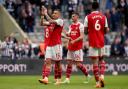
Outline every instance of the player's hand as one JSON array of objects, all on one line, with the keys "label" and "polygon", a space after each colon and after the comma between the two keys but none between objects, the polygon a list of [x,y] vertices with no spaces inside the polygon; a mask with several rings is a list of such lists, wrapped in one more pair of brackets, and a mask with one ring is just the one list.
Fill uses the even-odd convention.
[{"label": "player's hand", "polygon": [[47,8],[43,6],[42,7],[43,13],[46,14],[47,14]]},{"label": "player's hand", "polygon": [[42,5],[41,11],[42,12],[40,12],[43,17],[44,15],[44,9]]},{"label": "player's hand", "polygon": [[71,40],[70,43],[70,44],[74,44],[75,42],[75,40]]},{"label": "player's hand", "polygon": [[67,31],[66,34],[66,36],[69,36],[70,35]]},{"label": "player's hand", "polygon": [[106,28],[105,30],[105,34],[109,32],[110,30],[110,28]]},{"label": "player's hand", "polygon": [[66,37],[66,40],[67,38],[70,42],[71,38],[70,37]]}]

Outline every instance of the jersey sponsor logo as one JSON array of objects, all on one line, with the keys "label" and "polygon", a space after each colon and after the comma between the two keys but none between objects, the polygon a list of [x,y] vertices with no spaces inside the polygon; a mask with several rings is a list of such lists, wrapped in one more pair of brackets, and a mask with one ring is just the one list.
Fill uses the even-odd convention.
[{"label": "jersey sponsor logo", "polygon": [[71,35],[75,35],[79,32],[76,31],[71,31]]}]

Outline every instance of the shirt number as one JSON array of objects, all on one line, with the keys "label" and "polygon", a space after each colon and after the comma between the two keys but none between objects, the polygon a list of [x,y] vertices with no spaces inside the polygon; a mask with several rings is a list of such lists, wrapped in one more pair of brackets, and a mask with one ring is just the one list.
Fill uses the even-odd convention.
[{"label": "shirt number", "polygon": [[48,38],[49,36],[49,31],[50,30],[46,29],[45,37]]},{"label": "shirt number", "polygon": [[95,28],[98,32],[101,28],[101,25],[99,24],[99,20],[96,20],[95,27]]}]

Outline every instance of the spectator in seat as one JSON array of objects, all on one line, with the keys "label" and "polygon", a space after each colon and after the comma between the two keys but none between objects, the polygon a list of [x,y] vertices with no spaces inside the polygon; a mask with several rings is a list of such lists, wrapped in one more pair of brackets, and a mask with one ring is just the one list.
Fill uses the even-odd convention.
[{"label": "spectator in seat", "polygon": [[123,56],[124,54],[124,49],[120,42],[120,38],[118,37],[117,36],[114,40],[114,41],[111,46],[111,56]]}]

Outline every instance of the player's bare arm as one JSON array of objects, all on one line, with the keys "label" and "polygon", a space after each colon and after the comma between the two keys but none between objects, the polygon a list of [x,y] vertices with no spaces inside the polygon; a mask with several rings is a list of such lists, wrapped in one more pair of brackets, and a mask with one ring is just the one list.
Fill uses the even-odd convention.
[{"label": "player's bare arm", "polygon": [[67,31],[64,29],[61,31],[65,34],[67,34]]},{"label": "player's bare arm", "polygon": [[107,18],[105,16],[105,25],[104,29],[105,33],[108,33],[110,29],[109,30]]},{"label": "player's bare arm", "polygon": [[63,36],[61,37],[69,40],[71,39],[67,34],[69,33],[67,31],[63,29],[62,32],[61,36]]},{"label": "player's bare arm", "polygon": [[44,16],[41,16],[40,26],[41,25],[42,26],[46,26],[50,25],[50,23],[44,19]]},{"label": "player's bare arm", "polygon": [[84,27],[84,33],[87,34],[88,34],[88,28],[86,27]]},{"label": "player's bare arm", "polygon": [[62,31],[68,38],[70,33],[67,31],[63,29]]},{"label": "player's bare arm", "polygon": [[44,8],[42,6],[41,11],[41,18],[40,25],[42,26],[46,26],[51,24],[43,18],[46,16],[44,14]]},{"label": "player's bare arm", "polygon": [[87,34],[88,34],[88,19],[86,15],[84,22],[84,33]]},{"label": "player's bare arm", "polygon": [[51,18],[48,14],[47,9],[43,6],[42,5],[43,11],[43,12],[48,22],[51,23],[57,24],[57,22]]},{"label": "player's bare arm", "polygon": [[61,37],[62,35],[62,39],[63,38],[70,40],[71,38],[62,33]]}]

